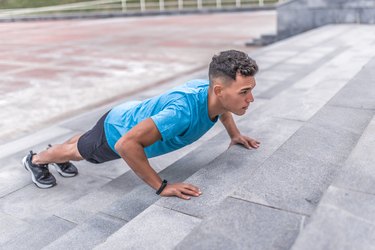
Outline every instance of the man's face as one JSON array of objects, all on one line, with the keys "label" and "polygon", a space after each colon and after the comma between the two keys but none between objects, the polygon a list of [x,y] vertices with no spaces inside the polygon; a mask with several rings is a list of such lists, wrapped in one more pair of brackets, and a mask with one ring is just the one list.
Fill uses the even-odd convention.
[{"label": "man's face", "polygon": [[228,111],[233,113],[237,115],[244,115],[250,104],[250,103],[254,101],[254,97],[253,96],[252,91],[256,85],[255,78],[252,76],[244,76],[237,74],[235,81],[228,85],[223,85],[219,95],[218,96],[220,100],[223,107]]}]

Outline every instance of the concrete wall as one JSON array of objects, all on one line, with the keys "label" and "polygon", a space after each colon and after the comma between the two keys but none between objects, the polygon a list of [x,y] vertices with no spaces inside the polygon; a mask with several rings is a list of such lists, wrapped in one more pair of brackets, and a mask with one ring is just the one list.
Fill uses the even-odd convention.
[{"label": "concrete wall", "polygon": [[329,24],[355,23],[368,24],[375,24],[375,0],[292,0],[281,4],[277,7],[278,19],[278,38],[282,39],[317,27]]}]

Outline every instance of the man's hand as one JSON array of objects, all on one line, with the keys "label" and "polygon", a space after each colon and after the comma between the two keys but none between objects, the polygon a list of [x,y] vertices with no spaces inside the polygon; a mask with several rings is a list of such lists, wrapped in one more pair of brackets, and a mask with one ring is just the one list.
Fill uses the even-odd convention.
[{"label": "man's hand", "polygon": [[231,142],[229,146],[229,147],[236,144],[240,144],[244,146],[245,148],[250,149],[252,148],[256,149],[260,146],[260,142],[256,140],[246,136],[243,135],[239,135],[232,138],[231,137]]},{"label": "man's hand", "polygon": [[197,197],[203,193],[199,190],[199,188],[190,184],[182,183],[175,183],[173,184],[167,184],[167,185],[164,189],[160,195],[163,196],[176,196],[182,199],[188,200],[192,197],[189,196],[193,196]]}]

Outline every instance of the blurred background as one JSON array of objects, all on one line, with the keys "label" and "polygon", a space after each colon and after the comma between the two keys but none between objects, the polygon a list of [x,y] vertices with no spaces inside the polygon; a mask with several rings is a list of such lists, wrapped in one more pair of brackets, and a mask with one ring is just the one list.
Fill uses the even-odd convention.
[{"label": "blurred background", "polygon": [[[247,42],[264,34],[276,32],[276,15],[274,1],[156,1],[110,1],[106,0],[94,1],[44,1],[0,0],[0,7],[0,109],[0,142],[4,143],[18,138],[72,116],[114,101],[143,90],[149,87],[173,82],[175,78],[206,70],[212,56],[222,50],[233,49],[244,50],[248,52],[255,50],[258,46],[246,46]],[[127,15],[128,11],[140,15],[144,12],[149,16],[119,16],[114,18],[97,18],[110,17],[115,14]],[[195,12],[181,14],[180,10],[195,9]],[[174,12],[164,15],[162,11],[173,8]],[[157,9],[157,14],[150,12]],[[225,10],[232,7],[231,11]]]},{"label": "blurred background", "polygon": [[[138,11],[144,12],[145,11],[157,10],[161,11],[166,10],[188,10],[214,8],[220,9],[237,7],[238,8],[272,6],[280,0],[85,0],[64,0],[60,1],[56,0],[46,1],[38,0],[34,1],[22,0],[2,0],[0,3],[0,8],[3,9],[2,15],[20,15],[40,13],[48,14],[77,13],[81,12],[88,13],[92,12],[99,13],[110,13]],[[16,8],[21,10],[11,10]],[[10,9],[7,13],[6,9]]]}]

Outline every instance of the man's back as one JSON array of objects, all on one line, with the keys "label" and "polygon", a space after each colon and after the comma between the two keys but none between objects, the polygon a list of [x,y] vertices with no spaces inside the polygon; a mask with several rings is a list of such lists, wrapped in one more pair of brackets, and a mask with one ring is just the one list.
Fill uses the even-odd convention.
[{"label": "man's back", "polygon": [[217,120],[211,121],[208,114],[208,90],[209,84],[208,80],[192,80],[181,86],[172,89],[158,96],[139,102],[128,102],[113,108],[106,118],[104,127],[109,146],[115,151],[114,146],[119,139],[127,132],[142,121],[148,118],[152,119],[160,132],[162,139],[144,149],[148,158],[167,153],[187,145],[197,140],[213,126]]}]

